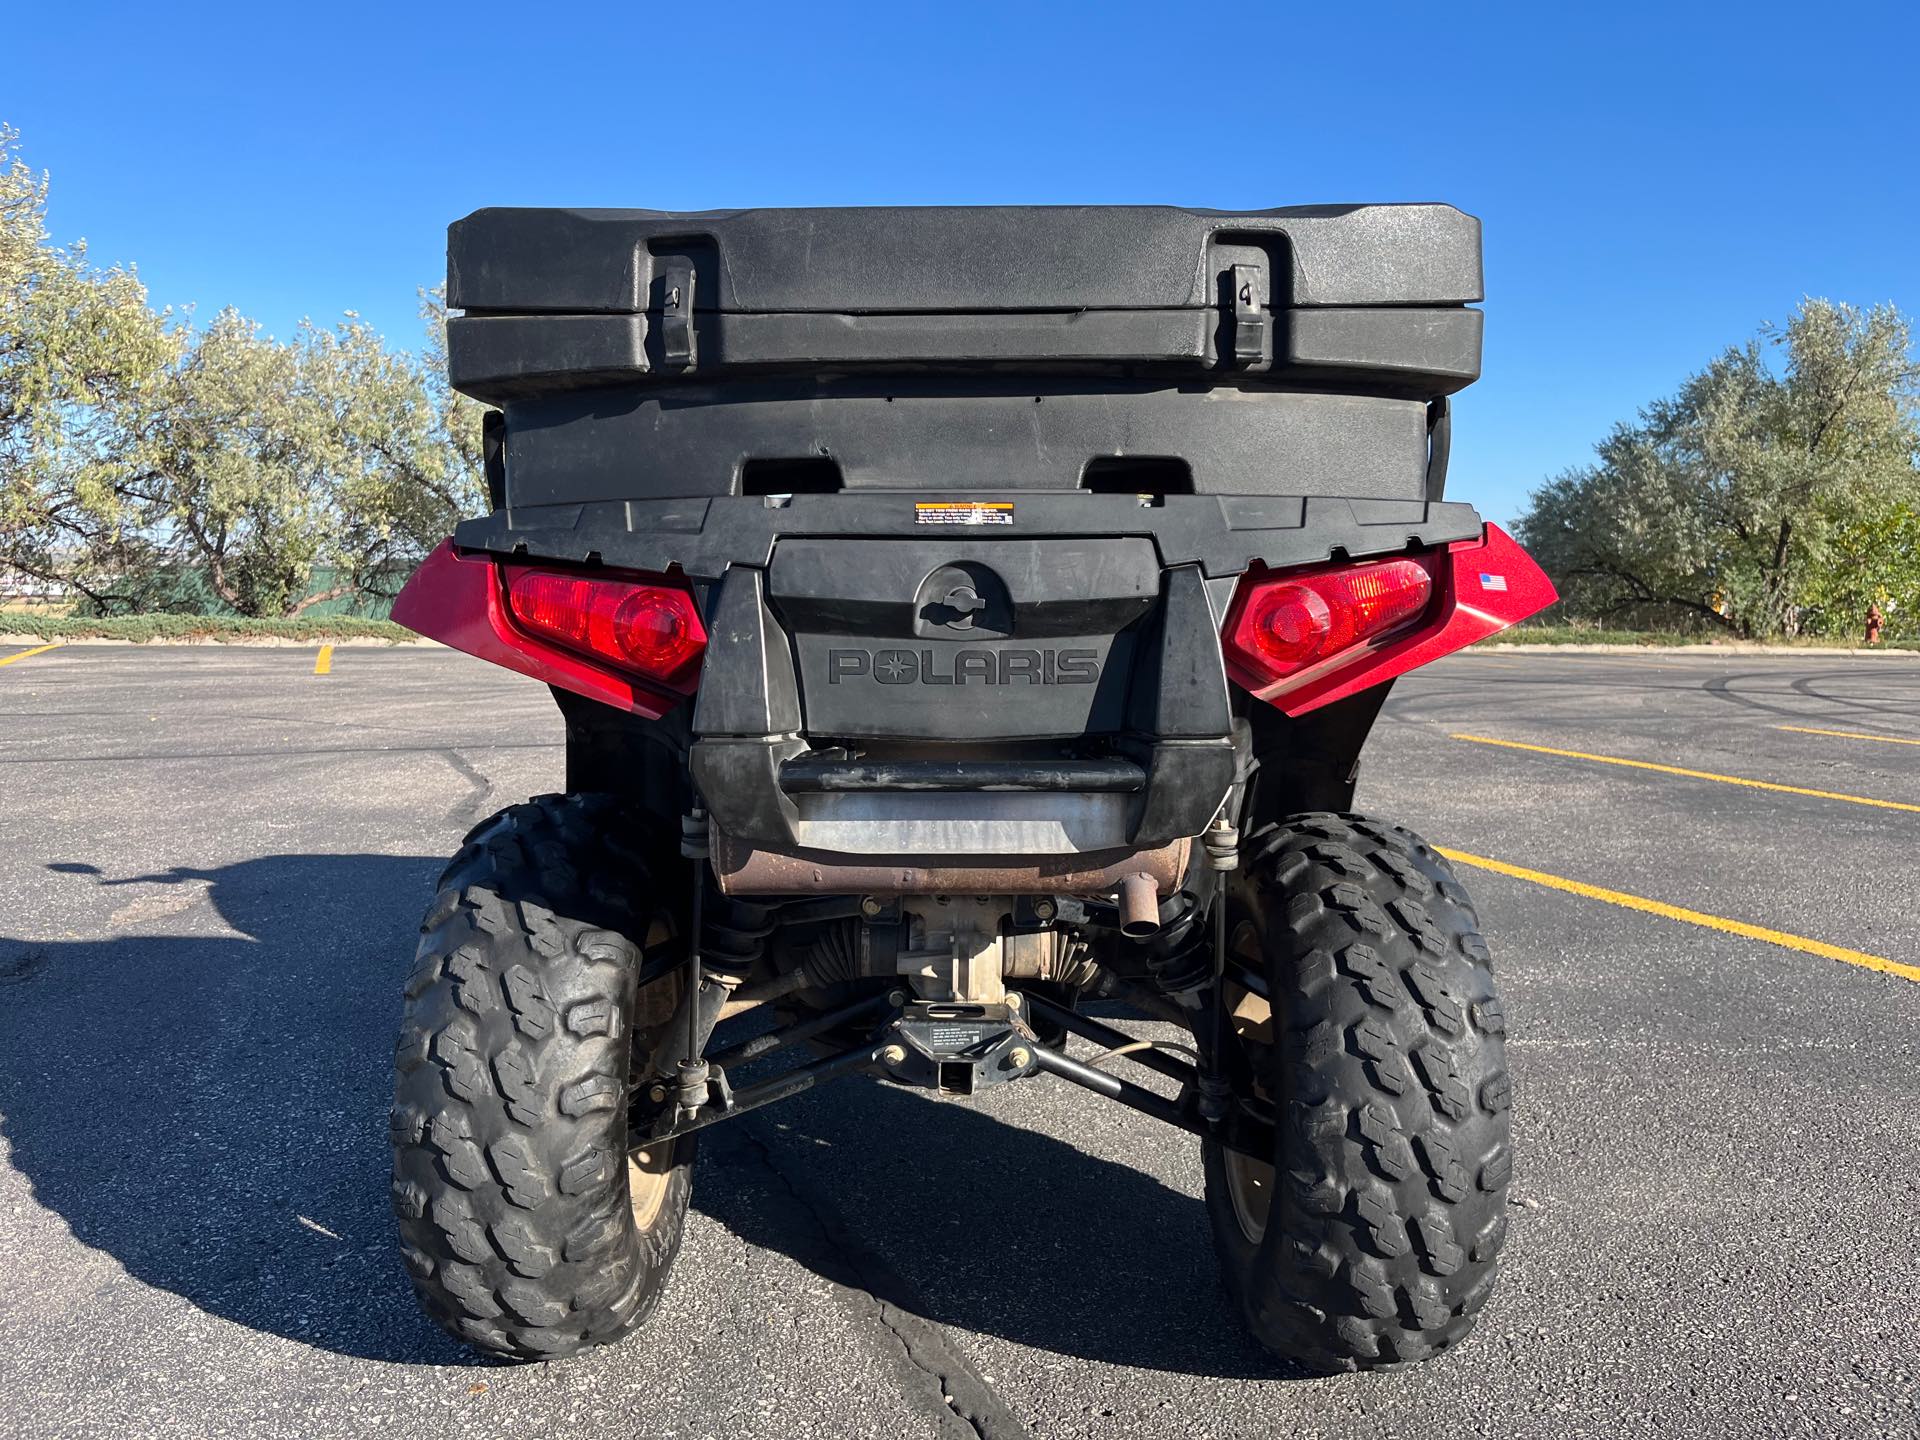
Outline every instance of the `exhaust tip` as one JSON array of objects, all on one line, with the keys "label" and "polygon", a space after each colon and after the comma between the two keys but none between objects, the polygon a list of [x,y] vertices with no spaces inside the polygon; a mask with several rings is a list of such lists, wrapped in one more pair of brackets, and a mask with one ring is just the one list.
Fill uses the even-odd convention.
[{"label": "exhaust tip", "polygon": [[1144,873],[1134,873],[1123,878],[1118,893],[1118,902],[1121,919],[1121,934],[1132,939],[1145,939],[1157,934],[1161,927],[1157,886],[1152,877]]}]

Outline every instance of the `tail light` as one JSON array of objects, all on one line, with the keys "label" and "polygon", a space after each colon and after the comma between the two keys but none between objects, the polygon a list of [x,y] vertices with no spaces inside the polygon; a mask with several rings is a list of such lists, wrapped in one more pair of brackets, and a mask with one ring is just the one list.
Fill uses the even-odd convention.
[{"label": "tail light", "polygon": [[1554,603],[1558,593],[1538,566],[1499,526],[1488,524],[1481,537],[1412,557],[1282,572],[1255,569],[1242,578],[1221,633],[1228,676],[1238,685],[1290,715],[1299,715],[1382,682],[1480,640]]},{"label": "tail light", "polygon": [[682,678],[703,654],[707,636],[690,593],[670,586],[538,570],[520,570],[508,582],[508,604],[514,619],[528,630],[654,681],[670,684]]},{"label": "tail light", "polygon": [[663,577],[593,571],[556,570],[500,562],[491,556],[459,553],[449,541],[436,548],[404,587],[391,612],[397,622],[441,643],[546,683],[657,720],[697,688],[707,637],[694,596],[682,585]]},{"label": "tail light", "polygon": [[1250,577],[1224,636],[1232,659],[1267,684],[1292,677],[1411,623],[1426,609],[1433,593],[1433,578],[1421,564],[1408,558],[1274,578]]}]

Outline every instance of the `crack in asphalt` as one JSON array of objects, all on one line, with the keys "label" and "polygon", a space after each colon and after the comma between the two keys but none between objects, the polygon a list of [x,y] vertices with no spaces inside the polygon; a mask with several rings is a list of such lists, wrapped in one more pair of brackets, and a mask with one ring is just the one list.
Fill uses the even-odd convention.
[{"label": "crack in asphalt", "polygon": [[449,747],[436,751],[473,787],[468,796],[450,809],[446,818],[453,823],[470,825],[480,818],[482,808],[493,792],[493,784],[489,778],[456,750]]},{"label": "crack in asphalt", "polygon": [[851,1232],[828,1201],[777,1163],[771,1145],[749,1124],[737,1120],[728,1127],[736,1142],[713,1147],[723,1155],[744,1156],[768,1170],[791,1202],[790,1211],[808,1223],[816,1241],[804,1263],[821,1275],[855,1314],[871,1315],[896,1351],[902,1378],[934,1402],[925,1408],[941,1434],[959,1440],[1032,1440],[1032,1433],[937,1324],[924,1318],[907,1282],[881,1257]]}]

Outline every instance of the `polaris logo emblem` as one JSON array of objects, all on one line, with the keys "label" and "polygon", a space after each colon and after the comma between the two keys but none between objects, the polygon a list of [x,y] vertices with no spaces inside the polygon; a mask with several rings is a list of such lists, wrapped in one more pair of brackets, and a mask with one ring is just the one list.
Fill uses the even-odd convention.
[{"label": "polaris logo emblem", "polygon": [[917,649],[834,649],[827,651],[828,684],[837,685],[848,679],[870,678],[883,685],[1010,685],[1018,683],[1048,685],[1095,684],[1100,672],[1099,651],[1089,648],[1035,649],[1012,648],[1000,649]]}]

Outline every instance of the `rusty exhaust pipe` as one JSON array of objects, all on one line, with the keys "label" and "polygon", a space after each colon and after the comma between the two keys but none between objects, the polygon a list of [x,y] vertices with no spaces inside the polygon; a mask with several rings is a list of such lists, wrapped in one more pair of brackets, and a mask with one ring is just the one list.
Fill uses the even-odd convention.
[{"label": "rusty exhaust pipe", "polygon": [[1157,887],[1152,877],[1144,873],[1131,873],[1121,879],[1118,895],[1122,934],[1133,939],[1145,939],[1159,932],[1160,922]]}]

